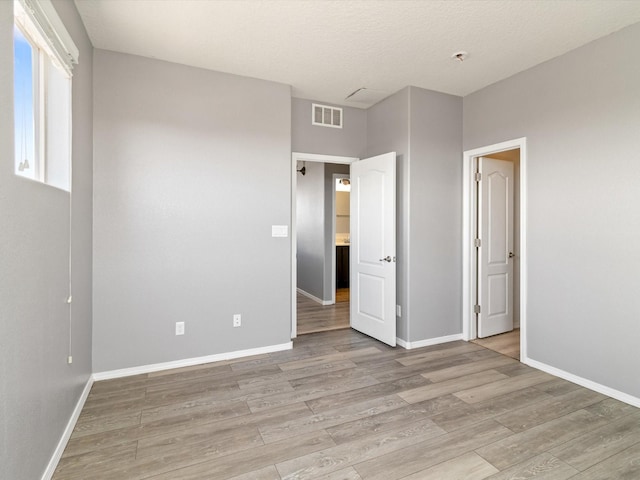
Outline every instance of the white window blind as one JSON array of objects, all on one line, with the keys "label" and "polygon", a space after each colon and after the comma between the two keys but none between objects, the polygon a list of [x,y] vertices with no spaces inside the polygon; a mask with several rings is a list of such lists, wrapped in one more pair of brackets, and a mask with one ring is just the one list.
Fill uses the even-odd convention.
[{"label": "white window blind", "polygon": [[[58,15],[50,0],[15,0],[14,4],[16,20],[25,31],[36,38],[42,37],[46,44],[41,46],[50,57],[53,63],[57,64],[71,75],[74,65],[78,63],[79,57],[79,51]],[[31,31],[36,28],[36,32]]]}]

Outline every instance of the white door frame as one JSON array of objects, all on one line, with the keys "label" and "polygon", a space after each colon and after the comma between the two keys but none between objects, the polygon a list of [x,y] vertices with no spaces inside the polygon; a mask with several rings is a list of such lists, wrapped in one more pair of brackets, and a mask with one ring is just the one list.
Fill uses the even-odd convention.
[{"label": "white door frame", "polygon": [[527,223],[526,219],[527,209],[526,201],[527,197],[527,160],[526,137],[520,138],[466,151],[463,154],[463,215],[462,258],[463,270],[462,303],[463,339],[467,341],[477,338],[475,315],[473,309],[475,302],[476,280],[475,249],[474,242],[476,229],[474,183],[474,159],[481,156],[485,156],[507,150],[520,149],[519,198],[520,204],[519,208],[520,250],[518,254],[520,258],[520,307],[519,311],[520,325],[520,361],[524,363],[528,360],[526,345],[527,319]]},{"label": "white door frame", "polygon": [[[360,158],[295,152],[292,152],[291,185],[291,338],[297,338],[297,314],[296,310],[297,304],[296,300],[297,290],[297,260],[296,256],[297,252],[296,243],[296,205],[297,183],[297,162],[313,162],[339,164],[351,164]],[[335,254],[334,252],[333,268],[335,269]],[[334,220],[334,232],[335,230],[335,218]],[[335,281],[335,271],[333,276]],[[333,189],[335,193],[335,184]]]},{"label": "white door frame", "polygon": [[[336,238],[336,224],[337,216],[336,201],[337,191],[336,184],[338,179],[343,178],[350,178],[350,174],[344,174],[334,173],[333,178],[332,193],[333,197],[332,206],[332,230],[331,234],[334,239]],[[335,304],[336,302],[336,249],[332,249],[331,263],[332,267],[331,274],[331,285],[332,291],[331,304]]]}]

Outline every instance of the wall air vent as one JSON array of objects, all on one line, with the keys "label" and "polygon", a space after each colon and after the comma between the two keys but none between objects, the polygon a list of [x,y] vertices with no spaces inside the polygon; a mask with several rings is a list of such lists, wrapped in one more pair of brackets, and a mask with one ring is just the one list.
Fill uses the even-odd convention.
[{"label": "wall air vent", "polygon": [[319,104],[312,104],[312,125],[322,126],[336,128],[342,128],[343,124],[343,112],[342,108],[333,107]]}]

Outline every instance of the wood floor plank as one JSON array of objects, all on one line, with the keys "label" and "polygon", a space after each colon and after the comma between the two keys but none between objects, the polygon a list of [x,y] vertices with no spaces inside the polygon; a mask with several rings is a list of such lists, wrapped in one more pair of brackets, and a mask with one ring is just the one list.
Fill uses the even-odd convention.
[{"label": "wood floor plank", "polygon": [[364,388],[352,389],[339,393],[318,398],[307,402],[310,408],[316,413],[334,409],[337,405],[345,406],[360,402],[369,399],[373,396],[385,396],[395,394],[401,395],[404,391],[425,385],[430,384],[430,381],[419,375],[413,375],[396,381],[383,383],[378,383]]},{"label": "wood floor plank", "polygon": [[572,478],[574,480],[603,480],[607,479],[624,480],[636,480],[640,478],[640,442],[631,447],[601,462]]},{"label": "wood floor plank", "polygon": [[481,457],[473,452],[469,452],[453,459],[441,463],[403,478],[403,480],[440,480],[444,479],[453,480],[482,480],[499,471],[496,468],[486,461]]},{"label": "wood floor plank", "polygon": [[139,440],[136,456],[137,460],[147,457],[160,457],[172,455],[191,454],[193,450],[198,449],[214,450],[218,452],[224,451],[236,445],[242,445],[242,448],[251,448],[257,445],[263,445],[264,443],[257,427],[249,426],[236,427],[222,431],[212,428],[210,423],[205,425],[173,433],[144,438]]},{"label": "wood floor plank", "polygon": [[134,460],[136,452],[137,442],[127,442],[111,446],[108,448],[86,452],[78,455],[70,456],[64,456],[59,463],[53,477],[54,480],[81,480],[92,478],[98,472],[109,469],[111,465]]},{"label": "wood floor plank", "polygon": [[396,451],[427,439],[440,436],[446,432],[427,419],[402,428],[388,431],[363,438],[349,443],[348,448],[342,445],[276,464],[278,470],[283,480],[302,480],[309,479],[341,469],[354,464]]},{"label": "wood floor plank", "polygon": [[578,471],[555,457],[548,453],[544,453],[511,467],[488,478],[487,480],[514,480],[518,479],[551,480],[564,480],[575,477]]},{"label": "wood floor plank", "polygon": [[494,369],[500,373],[504,373],[497,369],[506,365],[511,365],[516,361],[508,357],[500,355],[502,356],[495,357],[473,362],[470,361],[461,365],[452,366],[421,374],[426,378],[435,383],[464,376],[490,369]]},{"label": "wood floor plank", "polygon": [[563,395],[566,393],[582,388],[578,385],[560,378],[554,378],[546,382],[535,385],[537,386],[534,387],[552,395],[557,396]]},{"label": "wood floor plank", "polygon": [[389,358],[383,363],[372,363],[362,362],[356,358],[357,365],[362,368],[367,368],[370,374],[381,382],[395,381],[413,374],[425,374],[436,370],[448,368],[454,368],[472,363],[472,361],[465,355],[455,355],[434,360],[417,363],[410,366],[404,366],[400,364],[393,358]]},{"label": "wood floor plank", "polygon": [[380,383],[371,376],[365,376],[355,379],[350,379],[345,381],[332,383],[324,386],[307,388],[296,391],[273,395],[253,400],[247,402],[252,412],[255,413],[262,410],[290,404],[298,402],[307,402],[325,397],[333,394],[345,392],[375,385]]},{"label": "wood floor plank", "polygon": [[275,464],[299,457],[303,457],[311,453],[325,449],[335,445],[330,436],[325,432],[320,431],[294,437],[278,442],[271,443],[263,446],[229,455],[210,461],[202,462],[166,473],[150,477],[154,480],[200,480],[204,479],[211,480],[225,480],[231,477],[257,470]]},{"label": "wood floor plank", "polygon": [[548,381],[551,376],[545,372],[539,371],[533,371],[533,372],[481,385],[456,392],[455,395],[462,400],[468,403],[476,403],[508,393],[543,382]]},{"label": "wood floor plank", "polygon": [[636,414],[629,418],[623,417],[581,436],[566,444],[551,450],[551,454],[580,471],[585,470],[606,459],[615,455],[640,442],[640,414]]},{"label": "wood floor plank", "polygon": [[505,375],[490,369],[485,371],[480,372],[453,379],[431,384],[406,391],[399,394],[399,396],[409,403],[415,403],[460,391],[466,388],[475,387],[495,382],[504,379],[509,378]]},{"label": "wood floor plank", "polygon": [[508,438],[476,450],[480,455],[501,470],[519,463],[574,439],[605,424],[606,421],[584,410],[579,410],[562,417],[514,435]]},{"label": "wood floor plank", "polygon": [[271,465],[264,468],[232,477],[228,480],[282,480],[274,465]]},{"label": "wood floor plank", "polygon": [[400,401],[402,406],[383,412],[373,412],[369,415],[325,429],[339,445],[368,435],[381,432],[399,425],[426,418],[431,418],[443,411],[448,410],[457,405],[464,403],[452,395],[444,396],[418,403],[408,405],[396,395],[392,396]]},{"label": "wood floor plank", "polygon": [[328,474],[317,478],[317,480],[362,480],[360,476],[357,472],[353,467],[347,467],[347,468],[334,472]]},{"label": "wood floor plank", "polygon": [[608,420],[613,421],[626,416],[632,413],[637,415],[640,411],[638,408],[637,408],[612,398],[606,398],[605,400],[585,408],[585,410],[598,416]]},{"label": "wood floor plank", "polygon": [[201,432],[186,432],[181,436],[170,438],[164,437],[156,443],[145,446],[142,453],[133,460],[119,462],[97,472],[88,472],[87,478],[98,480],[110,478],[117,478],[131,480],[140,480],[148,477],[173,471],[182,467],[188,467],[203,462],[215,460],[236,453],[246,453],[263,445],[261,438],[257,429],[246,428],[232,429],[223,434],[213,435],[207,435]]},{"label": "wood floor plank", "polygon": [[467,353],[474,351],[480,350],[483,348],[470,343],[464,343],[454,347],[437,350],[431,350],[421,353],[414,354],[398,359],[398,362],[405,366],[409,366],[416,363],[433,360],[444,357]]},{"label": "wood floor plank", "polygon": [[533,404],[528,406],[522,406],[516,410],[499,416],[494,418],[500,423],[515,432],[520,432],[581,409],[602,401],[605,397],[601,394],[587,389],[582,388],[558,397],[553,397]]},{"label": "wood floor plank", "polygon": [[423,470],[452,459],[483,446],[488,445],[512,435],[511,431],[496,422],[490,420],[466,428],[415,444],[398,451],[356,464],[355,468],[364,480],[396,480]]},{"label": "wood floor plank", "polygon": [[366,348],[356,350],[352,350],[325,355],[317,356],[305,359],[286,362],[279,364],[281,370],[285,371],[309,367],[324,364],[322,363],[332,362],[357,358],[357,357],[372,354],[380,354],[380,349],[374,346],[371,346]]},{"label": "wood floor plank", "polygon": [[[439,426],[449,432],[491,419],[495,419],[498,415],[513,411],[517,411],[552,397],[545,393],[530,387],[513,392],[481,402],[474,404],[469,404],[458,399],[460,403],[432,418]],[[453,394],[452,396],[457,399]]]},{"label": "wood floor plank", "polygon": [[280,424],[264,426],[260,428],[263,440],[268,443],[304,433],[322,429],[327,429],[334,426],[352,422],[356,419],[368,418],[387,412],[396,410],[408,404],[394,394],[386,397],[376,397],[361,403],[347,406],[341,406],[336,409],[309,416],[288,420]]},{"label": "wood floor plank", "polygon": [[287,382],[319,374],[339,371],[354,368],[358,366],[351,360],[343,360],[341,361],[324,363],[320,365],[316,365],[309,367],[286,371],[282,371],[279,367],[276,373],[257,376],[249,379],[238,380],[240,389],[244,389],[254,387],[261,385],[279,382]]}]

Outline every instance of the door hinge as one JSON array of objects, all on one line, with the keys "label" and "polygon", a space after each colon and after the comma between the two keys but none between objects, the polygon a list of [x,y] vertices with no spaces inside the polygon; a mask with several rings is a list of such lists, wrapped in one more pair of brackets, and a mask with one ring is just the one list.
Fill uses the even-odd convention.
[{"label": "door hinge", "polygon": [[476,182],[480,182],[481,180],[482,174],[480,172],[476,172],[475,175],[475,180]]},{"label": "door hinge", "polygon": [[474,313],[476,314],[480,314],[481,312],[481,308],[479,304],[475,304],[477,305],[474,305]]},{"label": "door hinge", "polygon": [[479,248],[480,246],[481,248],[481,240],[480,238],[476,238],[474,241],[474,246]]}]

